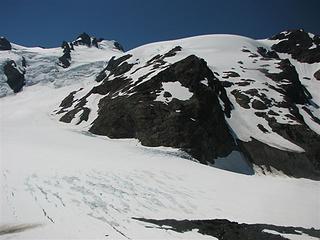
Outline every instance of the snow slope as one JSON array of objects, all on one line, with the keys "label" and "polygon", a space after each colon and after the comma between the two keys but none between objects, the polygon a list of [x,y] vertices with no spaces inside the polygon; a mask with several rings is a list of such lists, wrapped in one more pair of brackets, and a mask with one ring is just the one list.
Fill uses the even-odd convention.
[{"label": "snow slope", "polygon": [[[26,57],[27,65],[26,79],[29,86],[17,94],[11,94],[0,75],[1,94],[9,96],[0,98],[0,165],[1,171],[0,192],[0,239],[215,239],[196,232],[177,233],[168,229],[148,228],[150,224],[131,219],[135,217],[157,219],[212,219],[219,218],[248,223],[261,223],[309,228],[320,228],[320,182],[304,179],[289,178],[283,175],[244,175],[209,167],[186,159],[184,154],[178,150],[164,147],[150,148],[141,146],[137,140],[131,139],[113,140],[106,137],[91,135],[87,131],[93,120],[97,117],[98,103],[102,96],[97,94],[90,96],[85,106],[91,109],[88,121],[77,125],[78,119],[73,120],[74,125],[58,122],[54,113],[63,98],[73,91],[83,88],[75,94],[75,100],[79,99],[98,84],[93,80],[112,55],[122,56],[121,51],[110,49],[107,41],[104,49],[97,49],[78,45],[72,55],[71,68],[64,69],[57,66],[56,61],[63,51],[59,48],[50,49],[28,48],[14,45],[14,50],[0,52],[1,64],[9,58],[15,60],[20,65],[22,56]],[[192,54],[204,58],[212,71],[224,77],[228,71],[237,71],[242,76],[233,78],[233,82],[242,82],[241,78],[255,79],[247,86],[234,85],[226,91],[235,108],[228,122],[237,137],[245,142],[255,138],[275,147],[292,151],[304,150],[273,132],[263,135],[255,126],[260,123],[269,131],[268,123],[256,117],[253,112],[239,107],[231,93],[233,89],[265,88],[265,83],[275,84],[258,70],[259,66],[269,64],[266,68],[271,72],[280,72],[274,66],[278,60],[259,60],[255,62],[246,55],[251,53],[241,51],[245,48],[254,53],[259,45],[269,49],[271,43],[267,41],[258,41],[243,37],[227,35],[208,35],[173,41],[150,44],[126,52],[135,56],[127,61],[136,64],[127,74],[133,81],[150,72],[151,67],[144,67],[146,62],[158,54],[164,54],[179,45],[183,49],[174,56],[165,59],[166,64],[148,76],[145,81],[170,65]],[[167,84],[156,101],[169,101],[173,98],[188,99],[190,94],[187,89],[175,84]],[[300,74],[311,77],[311,81],[304,83],[314,97],[314,101],[320,106],[319,94],[316,90],[319,86],[311,74],[319,65],[310,66],[294,62]],[[277,120],[290,124],[298,124],[286,117],[286,110],[274,107],[274,111],[279,113]],[[280,102],[284,96],[269,88],[268,97]],[[319,130],[312,120],[306,121],[312,129]],[[172,98],[163,97],[163,91],[171,92]],[[300,239],[315,239],[304,235]],[[130,94],[124,91],[117,94],[122,95]],[[298,236],[285,236],[293,239]],[[206,78],[201,81],[206,85]],[[302,115],[307,119],[309,115]]]},{"label": "snow slope", "polygon": [[[150,59],[158,54],[163,54],[177,46],[182,46],[182,51],[177,53],[177,55],[166,59],[169,64],[176,62],[192,54],[204,59],[212,71],[223,77],[227,71],[233,71],[241,75],[231,80],[239,83],[246,79],[250,79],[254,80],[248,86],[240,86],[236,84],[227,89],[228,96],[236,109],[232,112],[231,118],[227,120],[239,140],[248,141],[254,138],[274,147],[284,150],[290,150],[299,152],[304,150],[298,146],[288,141],[279,135],[274,133],[268,125],[267,121],[256,116],[253,111],[242,108],[236,102],[234,96],[230,93],[235,89],[240,89],[244,91],[253,88],[263,92],[271,99],[275,102],[281,102],[283,99],[283,95],[276,91],[267,87],[267,85],[272,85],[276,86],[274,82],[263,74],[259,69],[264,68],[271,73],[279,73],[281,70],[275,67],[281,60],[258,59],[247,57],[253,53],[257,54],[257,47],[263,47],[269,50],[271,46],[276,41],[255,40],[245,37],[233,35],[217,34],[200,36],[170,41],[154,43],[139,47],[128,52],[143,63]],[[304,76],[311,78],[309,85],[306,79],[303,82],[311,93],[316,104],[320,106],[320,93],[315,89],[320,89],[320,82],[316,80],[312,75],[316,69],[320,69],[320,63],[311,64],[304,64],[294,61],[297,68],[301,75],[302,68],[305,72]],[[274,107],[272,110],[279,114],[276,121],[288,124],[299,124],[284,115],[289,113],[286,109]],[[270,132],[262,135],[260,130],[255,127],[259,124],[263,125]],[[143,81],[146,81],[156,74],[155,72]],[[143,64],[134,66],[133,72]],[[319,131],[320,126],[316,124],[315,128]],[[136,72],[138,76],[143,74]],[[243,52],[244,49],[250,52]],[[132,79],[137,79],[134,75]],[[315,110],[319,115],[319,110]],[[288,58],[292,59],[288,54]]]},{"label": "snow slope", "polygon": [[0,235],[0,239],[188,239],[214,239],[195,232],[179,233],[158,228],[146,228],[148,224],[131,219],[132,217],[190,219],[202,219],[223,218],[249,223],[267,223],[288,226],[313,227],[320,228],[320,214],[315,210],[320,208],[319,182],[303,179],[296,179],[280,176],[241,175],[206,166],[181,158],[179,151],[168,148],[149,148],[140,146],[136,140],[116,140],[90,135],[83,131],[55,121],[52,111],[63,96],[75,88],[93,85],[93,81],[57,88],[37,85],[27,88],[16,96],[9,96],[0,99],[0,119],[1,193],[0,232],[6,229],[23,229],[10,234]]},{"label": "snow slope", "polygon": [[68,68],[63,68],[58,65],[58,58],[62,56],[63,52],[62,48],[52,48],[30,47],[26,47],[15,44],[12,44],[12,50],[2,51],[0,53],[0,98],[13,92],[9,87],[6,82],[7,81],[6,77],[3,73],[3,65],[10,60],[14,60],[18,66],[21,66],[22,58],[24,57],[27,65],[25,77],[27,86],[29,86],[37,83],[59,87],[72,84],[76,81],[85,80],[96,74],[103,68],[108,60],[113,56],[117,56],[122,54],[122,52],[114,47],[114,41],[103,40],[103,41],[99,43],[99,48],[93,47],[89,47],[82,45],[74,46],[75,50],[71,52],[71,66]]},{"label": "snow slope", "polygon": [[[113,97],[132,95],[134,88],[147,81],[173,64],[193,54],[205,60],[212,71],[221,82],[232,83],[230,87],[226,88],[227,94],[234,107],[230,118],[226,118],[236,138],[246,142],[255,139],[277,149],[293,152],[303,153],[305,149],[275,133],[265,118],[257,116],[256,112],[268,115],[269,111],[273,112],[272,116],[278,123],[292,125],[300,124],[286,107],[282,107],[281,103],[285,102],[285,95],[277,90],[282,85],[290,83],[285,79],[279,83],[266,76],[265,72],[272,74],[283,71],[279,68],[280,60],[288,58],[296,68],[302,83],[311,94],[314,105],[306,106],[316,117],[320,118],[320,95],[318,89],[320,89],[320,81],[316,80],[313,74],[320,67],[320,63],[306,64],[296,61],[288,54],[281,54],[281,59],[264,58],[257,52],[257,48],[261,47],[269,51],[276,40],[255,40],[245,37],[233,35],[216,34],[214,35],[206,35],[170,41],[160,42],[145,45],[124,53],[133,55],[126,62],[134,65],[130,70],[120,76],[131,79],[132,88],[126,88]],[[174,98],[185,100],[190,98],[192,94],[188,89],[176,83],[165,83],[162,92],[158,94],[156,101],[169,102]],[[259,93],[251,97],[247,110],[238,104],[233,92],[239,90],[244,93],[253,89]],[[177,51],[175,55],[164,59],[165,64],[157,69],[154,64],[148,63],[158,55],[162,56],[179,46],[183,49],[181,51]],[[320,125],[313,120],[302,107],[298,105],[300,112],[309,128],[318,134],[320,131]],[[97,101],[89,102],[84,106],[93,110],[88,122],[82,122],[85,131],[96,117]],[[261,110],[253,109],[253,100],[261,100],[261,96],[265,96],[272,106]],[[88,88],[78,92],[72,106],[68,110],[72,110],[92,88]],[[172,97],[167,98],[163,96],[165,91],[171,93]],[[100,99],[104,96],[95,93],[96,99]],[[239,76],[227,76],[233,71]],[[264,132],[257,126],[261,125],[265,132]],[[206,85],[206,78],[201,82]],[[114,79],[119,76],[113,76],[110,80]],[[78,124],[78,120],[72,122]],[[302,77],[311,79],[307,80]]]}]

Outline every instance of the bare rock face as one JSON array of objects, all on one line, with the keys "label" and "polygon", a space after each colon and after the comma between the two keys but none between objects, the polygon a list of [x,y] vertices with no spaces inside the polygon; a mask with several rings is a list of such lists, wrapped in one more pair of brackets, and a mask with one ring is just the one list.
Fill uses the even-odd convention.
[{"label": "bare rock face", "polygon": [[[72,44],[76,46],[80,45],[84,45],[88,47],[94,47],[98,48],[99,46],[99,41],[100,43],[103,39],[102,38],[90,37],[91,36],[84,32],[85,33],[80,34],[75,41],[72,42]],[[119,46],[121,46],[120,43]]]},{"label": "bare rock face", "polygon": [[252,103],[252,107],[255,109],[259,110],[263,110],[267,109],[267,107],[264,102],[260,101],[261,100],[254,99]]},{"label": "bare rock face", "polygon": [[[266,72],[265,75],[277,83],[278,89],[273,89],[284,95],[283,102],[272,104],[285,109],[290,113],[286,116],[299,123],[297,124],[284,124],[277,122],[276,115],[273,111],[263,112],[256,112],[256,115],[266,120],[274,133],[278,134],[291,142],[304,149],[305,152],[297,152],[281,150],[263,143],[255,139],[249,142],[243,142],[239,140],[239,146],[250,161],[259,166],[264,166],[268,172],[272,167],[291,176],[318,179],[320,178],[320,136],[310,129],[305,123],[296,105],[301,104],[308,106],[309,102],[312,97],[305,87],[302,85],[295,68],[287,58],[278,62],[278,68],[282,70],[280,73],[270,73]],[[263,104],[254,100],[252,104],[253,108],[260,110],[267,109],[268,104]],[[316,117],[312,115],[311,111],[305,106],[306,111],[309,111],[310,116],[317,121]],[[263,133],[266,130],[262,129]]]},{"label": "bare rock face", "polygon": [[[315,130],[320,123],[316,109],[318,104],[308,90],[308,86],[297,72],[300,62],[318,61],[312,49],[318,49],[320,41],[316,36],[298,30],[279,34],[272,38],[281,41],[272,46],[272,51],[261,46],[250,50],[245,47],[241,50],[255,67],[248,67],[248,62],[245,58],[237,62],[237,69],[233,65],[224,69],[214,66],[209,67],[205,61],[194,55],[187,56],[182,47],[177,46],[166,52],[157,53],[146,59],[134,53],[111,58],[106,66],[96,77],[97,85],[91,89],[86,89],[80,94],[73,92],[63,100],[58,114],[62,114],[60,121],[71,122],[76,116],[80,116],[80,120],[77,124],[87,120],[90,113],[89,97],[94,94],[99,96],[98,117],[90,120],[90,133],[105,135],[111,138],[137,138],[145,146],[166,146],[178,148],[186,152],[203,164],[213,163],[215,158],[224,161],[231,159],[235,151],[251,166],[260,166],[262,171],[280,171],[290,176],[320,180],[320,137]],[[187,90],[188,98],[181,100],[167,86],[174,84],[181,91]],[[250,79],[246,75],[246,71],[256,72],[259,77]],[[245,137],[240,136],[241,126],[236,126],[239,117],[239,124],[244,124],[244,133],[249,135]],[[282,51],[293,55],[288,59],[283,59]],[[314,77],[320,80],[319,71],[315,71]],[[213,73],[209,68],[218,69]],[[179,55],[167,61],[167,58]],[[296,58],[298,62],[294,61],[294,66],[292,58]],[[308,81],[314,81],[309,76]],[[249,120],[249,124],[242,120]],[[274,68],[280,69],[274,72]],[[252,120],[252,130],[250,125]]]},{"label": "bare rock face", "polygon": [[[181,148],[203,163],[219,156],[225,156],[229,154],[234,146],[233,139],[224,120],[224,113],[218,101],[218,95],[221,88],[218,81],[206,65],[205,61],[194,56],[190,56],[185,59],[172,65],[172,66],[161,72],[150,80],[141,84],[135,88],[135,93],[128,97],[119,97],[115,99],[108,97],[103,98],[100,102],[99,116],[94,122],[90,130],[91,133],[106,135],[113,138],[138,138],[144,146],[167,146]],[[183,101],[175,99],[165,105],[163,102],[154,101],[157,97],[156,92],[160,91],[164,82],[178,82],[184,87],[188,88],[193,95],[189,100]],[[101,88],[109,89],[116,92],[118,88],[112,89],[115,84],[127,84],[127,80],[119,78],[112,81],[105,82],[97,89],[93,89],[93,91],[101,91]],[[202,85],[199,80],[206,78],[209,80],[209,86]]]},{"label": "bare rock face", "polygon": [[18,69],[17,64],[12,60],[6,63],[3,68],[5,74],[7,78],[7,82],[11,89],[16,93],[22,90],[22,89],[25,84],[24,72],[22,70]]},{"label": "bare rock face", "polygon": [[320,70],[319,70],[315,72],[314,75],[315,78],[320,81]]},{"label": "bare rock face", "polygon": [[[204,60],[192,55],[172,65],[149,80],[135,86],[128,96],[120,96],[113,98],[113,94],[120,90],[130,86],[130,79],[123,77],[123,73],[131,69],[131,65],[125,61],[132,56],[130,54],[118,59],[111,59],[107,68],[111,75],[115,77],[111,81],[106,78],[100,85],[92,89],[86,97],[92,94],[108,95],[99,101],[99,115],[93,123],[90,132],[101,135],[105,135],[112,138],[138,138],[144,146],[166,146],[179,148],[187,152],[204,164],[216,158],[226,156],[236,147],[232,136],[225,121],[225,116],[230,114],[231,105],[221,84],[208,67]],[[164,83],[175,82],[180,84],[193,94],[188,100],[181,100],[174,98],[169,102],[155,101],[158,93],[162,91]],[[66,116],[74,116],[74,109],[64,115],[61,120],[71,119]],[[226,105],[223,111],[218,99],[219,94]],[[208,79],[208,86],[200,82],[203,79]]]},{"label": "bare rock face", "polygon": [[11,44],[6,38],[2,37],[0,37],[0,50],[11,50],[12,48]]},{"label": "bare rock face", "polygon": [[115,48],[123,52],[124,52],[124,48],[119,42],[115,41],[114,44]]},{"label": "bare rock face", "polygon": [[[286,100],[292,102],[290,103],[303,104],[308,103],[308,100],[309,96],[308,92],[305,88],[301,83],[297,72],[295,68],[288,59],[285,59],[280,61],[278,68],[279,68],[283,71],[280,73],[266,73],[266,76],[270,78],[274,81],[284,90],[284,94],[287,96]],[[283,81],[289,81],[289,84]]]},{"label": "bare rock face", "polygon": [[[163,220],[156,219],[134,218],[133,219],[157,225],[154,228],[168,229],[172,231],[183,233],[195,230],[201,234],[211,236],[217,239],[222,240],[286,240],[288,239],[280,235],[280,233],[285,234],[289,234],[296,237],[301,236],[302,233],[312,238],[320,238],[320,230],[313,228],[309,229],[298,227],[279,226],[268,224],[249,224],[234,222],[232,222],[226,219],[198,220],[191,220],[161,219]],[[276,234],[270,233],[275,232]]]},{"label": "bare rock face", "polygon": [[68,68],[71,64],[71,50],[73,49],[73,45],[72,45],[65,41],[64,40],[61,47],[63,50],[63,54],[60,58],[59,56],[59,65],[63,67],[64,68]]},{"label": "bare rock face", "polygon": [[[58,65],[64,68],[66,68],[70,67],[72,58],[72,52],[78,50],[73,46],[80,46],[78,45],[96,48],[99,48],[99,43],[104,40],[102,38],[90,37],[87,33],[83,33],[78,36],[76,40],[71,42],[63,41],[61,47],[63,50],[63,54],[58,59]],[[119,49],[117,50],[123,51],[123,47],[118,42],[114,42],[114,48]]]},{"label": "bare rock face", "polygon": [[270,58],[279,59],[279,58],[278,54],[274,51],[269,51],[266,49],[262,47],[258,47],[257,51],[262,57],[266,58]]},{"label": "bare rock face", "polygon": [[79,35],[77,39],[78,40],[76,40],[72,43],[77,46],[78,45],[85,45],[89,47],[93,46],[92,45],[91,38],[87,33],[83,33]]},{"label": "bare rock face", "polygon": [[320,49],[319,36],[311,37],[308,33],[301,29],[297,30],[292,30],[285,33],[281,33],[270,38],[272,40],[282,40],[278,43],[273,45],[272,49],[280,53],[286,53],[291,54],[293,58],[301,62],[306,63],[310,63],[320,62]]},{"label": "bare rock face", "polygon": [[95,37],[94,37],[91,42],[92,46],[93,46],[97,48],[98,48],[98,39]]},{"label": "bare rock face", "polygon": [[[283,129],[281,134],[285,135],[289,133],[294,133],[302,137],[299,141],[295,141],[306,148],[306,152],[301,153],[281,150],[263,143],[255,139],[248,142],[237,140],[242,152],[247,156],[248,160],[258,166],[261,166],[262,171],[271,172],[275,169],[284,173],[289,176],[292,176],[300,178],[308,178],[318,180],[320,175],[319,158],[319,137],[313,132],[302,127],[302,128],[298,130],[290,129],[290,127],[296,125],[282,125]],[[300,144],[306,141],[310,137],[312,142],[309,147],[305,144]],[[284,129],[288,126],[289,126],[289,129]],[[289,136],[288,139],[293,140]],[[307,130],[307,133],[302,131]]]},{"label": "bare rock face", "polygon": [[249,103],[250,101],[250,97],[247,95],[243,93],[239,90],[235,89],[230,93],[234,95],[237,102],[241,107],[248,109],[250,109]]}]

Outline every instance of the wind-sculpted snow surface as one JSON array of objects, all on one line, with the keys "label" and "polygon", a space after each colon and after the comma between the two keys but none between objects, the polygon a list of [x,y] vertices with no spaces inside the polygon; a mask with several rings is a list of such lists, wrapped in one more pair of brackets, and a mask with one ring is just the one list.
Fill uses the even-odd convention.
[{"label": "wind-sculpted snow surface", "polygon": [[[183,149],[200,162],[214,164],[215,159],[234,160],[234,151],[238,152],[238,160],[242,166],[233,170],[237,172],[241,169],[253,168],[252,164],[260,166],[260,171],[271,171],[275,169],[291,176],[318,179],[320,175],[320,114],[319,109],[320,103],[318,90],[320,83],[313,75],[320,66],[319,61],[310,64],[297,61],[290,55],[281,51],[278,53],[273,50],[280,40],[255,40],[235,35],[208,35],[150,44],[136,48],[117,58],[112,58],[107,66],[97,77],[98,84],[94,88],[81,89],[64,100],[68,105],[61,105],[57,112],[62,122],[72,122],[96,134],[104,135],[114,138],[137,138],[145,146],[167,146]],[[317,38],[309,38],[318,50]]]},{"label": "wind-sculpted snow surface", "polygon": [[[36,85],[25,89],[17,96],[9,96],[0,99],[1,163],[0,239],[214,239],[195,230],[181,233],[165,228],[157,228],[153,225],[139,221],[132,218],[165,219],[211,219],[216,218],[252,224],[259,223],[307,228],[320,228],[318,211],[320,204],[318,192],[319,182],[303,179],[296,179],[283,176],[246,175],[238,174],[202,165],[186,159],[186,155],[176,149],[160,147],[156,148],[143,147],[135,140],[116,140],[90,134],[78,127],[57,122],[51,112],[59,100],[73,89],[92,88],[93,82],[58,88]],[[307,235],[302,235],[307,239],[315,239]]]}]

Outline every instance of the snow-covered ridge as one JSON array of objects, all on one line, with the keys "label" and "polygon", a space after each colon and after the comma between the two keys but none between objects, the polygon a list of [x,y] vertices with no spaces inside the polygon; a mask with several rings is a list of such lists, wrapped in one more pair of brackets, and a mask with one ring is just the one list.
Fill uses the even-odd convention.
[{"label": "snow-covered ridge", "polygon": [[[272,176],[255,175],[251,176],[237,174],[192,162],[180,157],[179,150],[168,148],[152,148],[144,147],[134,140],[115,140],[86,133],[77,129],[70,129],[70,125],[61,124],[50,117],[51,109],[66,95],[74,89],[87,88],[83,81],[75,85],[58,88],[36,85],[26,88],[17,96],[12,95],[0,99],[0,132],[0,163],[1,168],[0,195],[0,239],[146,239],[160,238],[165,239],[215,239],[195,231],[179,233],[135,220],[133,217],[159,219],[210,219],[217,218],[244,223],[260,223],[320,229],[319,213],[315,210],[320,208],[318,191],[320,182],[303,179],[288,178],[280,174]],[[305,235],[305,239],[314,240],[314,238]]]},{"label": "snow-covered ridge", "polygon": [[[236,72],[239,76],[232,78],[234,85],[227,89],[230,98],[234,106],[238,105],[231,94],[232,90],[239,89],[243,91],[251,89],[257,89],[264,92],[271,99],[275,102],[279,102],[283,100],[283,95],[272,89],[267,85],[278,86],[264,74],[259,70],[264,69],[271,73],[278,73],[281,71],[277,65],[280,61],[279,59],[266,59],[258,58],[257,51],[258,46],[270,50],[274,41],[264,40],[254,40],[246,37],[221,34],[215,35],[207,35],[188,38],[178,40],[154,43],[139,47],[128,52],[133,55],[141,61],[150,59],[157,54],[163,53],[177,46],[181,46],[184,50],[176,56],[168,59],[169,64],[178,61],[190,54],[194,54],[206,60],[211,70],[221,76],[220,81],[224,81],[224,74],[229,71]],[[245,109],[240,108],[239,111],[234,111],[234,115],[228,121],[237,136],[244,141],[249,141],[252,137],[259,140],[269,141],[267,140],[270,134],[262,134],[258,129],[254,130],[251,126],[261,124],[268,129],[265,120],[257,118],[251,110],[244,113]],[[300,79],[305,86],[312,94],[313,102],[320,107],[319,92],[315,90],[320,88],[320,81],[317,81],[313,75],[316,70],[320,68],[320,63],[306,64],[291,60],[299,73]],[[272,110],[279,114],[276,118],[278,122],[282,122],[288,124],[299,124],[287,117],[288,111],[282,108],[272,107]],[[287,141],[275,136],[270,136],[271,139],[270,144],[277,143],[279,148],[286,149]],[[320,119],[318,108],[313,106],[309,106],[316,115]],[[292,146],[288,149],[299,151],[303,151],[301,148]],[[244,85],[246,79],[251,79],[250,84]],[[254,58],[247,57],[252,53],[257,54]],[[291,57],[287,55],[283,59]],[[137,64],[135,68],[140,68]],[[256,98],[254,96],[251,102]],[[238,114],[243,116],[239,118]],[[244,117],[243,121],[239,122]],[[247,123],[250,126],[246,127]]]},{"label": "snow-covered ridge", "polygon": [[[319,237],[320,219],[319,182],[305,178],[316,178],[314,163],[309,160],[317,154],[319,143],[317,117],[319,113],[319,82],[313,74],[320,68],[317,62],[311,64],[294,61],[291,53],[274,53],[271,47],[282,40],[254,40],[239,36],[225,35],[208,35],[185,39],[150,44],[122,53],[112,47],[112,43],[106,42],[105,50],[74,45],[70,68],[60,68],[55,62],[62,54],[62,49],[26,48],[12,44],[14,49],[10,51],[0,51],[0,56],[16,61],[17,66],[22,66],[22,56],[26,56],[26,80],[37,79],[32,86],[24,87],[23,91],[0,98],[0,239],[218,239],[204,234],[203,226],[207,229],[208,225],[197,225],[198,220],[212,221],[212,228],[224,232],[229,228],[219,227],[221,221],[236,230],[231,234],[239,234],[239,225],[242,233],[258,233],[271,239],[285,238],[314,240]],[[180,143],[186,143],[185,138],[194,137],[192,144],[209,148],[231,151],[229,155],[212,159],[212,167],[187,160],[191,157],[177,148],[143,146],[135,139],[113,139],[88,132],[103,114],[114,119],[110,128],[116,129],[115,134],[131,133],[133,138],[142,137],[135,132],[146,133],[143,140],[148,141],[151,133],[159,133],[158,139],[166,140],[181,136]],[[193,224],[186,228],[182,225],[181,232],[163,220],[154,219],[174,219],[177,224]],[[220,142],[202,141],[208,133],[224,137]],[[133,115],[140,117],[147,125],[134,126],[137,122]],[[99,127],[107,129],[109,121],[101,122]],[[67,124],[56,121],[61,118],[72,123]],[[288,177],[283,174],[294,176],[301,178]]]},{"label": "snow-covered ridge", "polygon": [[122,51],[117,48],[114,41],[100,40],[97,47],[89,47],[85,45],[75,45],[74,49],[71,53],[71,63],[70,67],[65,69],[59,66],[59,59],[63,54],[63,49],[60,47],[54,48],[26,47],[11,43],[13,49],[4,51],[0,51],[0,97],[13,93],[12,91],[6,82],[7,78],[3,73],[3,67],[6,62],[11,60],[15,61],[18,66],[21,66],[22,59],[24,58],[26,62],[26,74],[25,72],[26,87],[38,83],[51,85],[54,87],[58,87],[72,84],[76,81],[79,81],[91,79],[101,70],[112,56],[117,56],[122,54]]},{"label": "snow-covered ridge", "polygon": [[[314,74],[320,67],[320,63],[302,63],[292,58],[290,54],[278,53],[273,50],[274,44],[279,44],[282,40],[256,40],[240,36],[218,34],[220,35],[207,35],[149,44],[133,49],[123,54],[122,58],[115,59],[113,63],[103,71],[95,88],[81,89],[73,97],[70,105],[62,107],[59,112],[62,121],[75,123],[80,128],[102,134],[109,135],[104,131],[96,130],[96,123],[110,120],[102,119],[97,111],[97,103],[101,100],[108,101],[101,105],[107,105],[109,101],[114,101],[125,97],[132,100],[141,90],[148,91],[149,86],[158,81],[158,76],[167,74],[167,79],[163,78],[160,89],[149,90],[154,97],[154,103],[150,102],[150,106],[163,104],[169,106],[174,98],[179,101],[192,101],[194,94],[189,88],[171,80],[172,76],[168,73],[172,67],[192,55],[205,60],[208,67],[214,74],[215,79],[221,83],[227,94],[219,97],[223,108],[228,107],[223,99],[228,98],[230,102],[231,114],[225,117],[235,139],[240,141],[241,145],[248,146],[248,152],[252,152],[255,147],[250,146],[260,142],[267,145],[269,152],[279,151],[273,164],[281,164],[290,158],[290,154],[295,154],[297,161],[305,155],[309,156],[308,168],[317,162],[317,150],[320,145],[318,132],[320,131],[319,94],[316,90],[320,85]],[[269,158],[267,153],[263,154],[257,153],[248,157],[252,162],[261,161],[270,169],[267,163]],[[203,79],[196,79],[209,89],[208,80],[205,76]],[[196,124],[201,120],[196,114],[188,118]],[[173,114],[185,116],[181,109],[174,109]],[[108,90],[114,83],[120,85],[115,91]],[[285,152],[289,154],[284,157],[280,155]],[[103,88],[108,85],[105,90],[94,90]],[[308,145],[308,138],[313,143]],[[111,66],[119,64],[112,70]],[[277,166],[278,171],[284,167]],[[117,138],[117,133],[111,135]],[[100,129],[104,128],[101,122]],[[100,109],[101,113],[107,111]],[[125,137],[135,136],[130,134]],[[209,162],[214,160],[208,158]],[[295,132],[293,136],[290,132]],[[300,134],[304,135],[296,138]]]}]

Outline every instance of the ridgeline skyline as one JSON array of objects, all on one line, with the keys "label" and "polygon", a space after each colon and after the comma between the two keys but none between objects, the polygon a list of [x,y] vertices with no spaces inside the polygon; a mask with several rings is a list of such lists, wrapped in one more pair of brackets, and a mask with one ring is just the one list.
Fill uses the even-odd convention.
[{"label": "ridgeline skyline", "polygon": [[231,0],[223,1],[201,0],[196,1],[188,0],[177,0],[171,1],[167,0],[157,1],[138,0],[134,1],[126,0],[119,2],[98,0],[91,2],[80,0],[76,1],[52,0],[45,1],[37,0],[3,0],[1,5],[2,11],[0,18],[2,24],[0,35],[6,37],[9,41],[26,46],[59,47],[63,40],[70,41],[75,39],[80,33],[85,32],[90,35],[109,40],[116,40],[128,50],[148,43],[206,34],[235,34],[260,39],[267,38],[284,30],[302,28],[315,34],[319,34],[319,29],[317,25],[317,12],[320,6],[320,2],[316,0],[311,0],[306,4],[299,0],[287,0],[279,1],[273,0],[262,2],[247,0],[241,1]]}]

